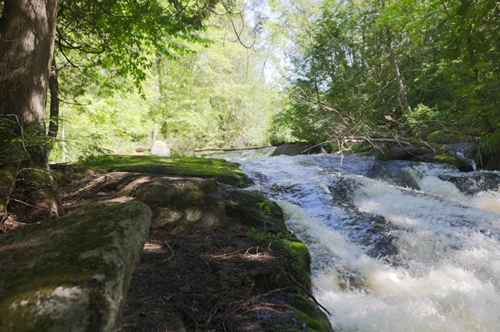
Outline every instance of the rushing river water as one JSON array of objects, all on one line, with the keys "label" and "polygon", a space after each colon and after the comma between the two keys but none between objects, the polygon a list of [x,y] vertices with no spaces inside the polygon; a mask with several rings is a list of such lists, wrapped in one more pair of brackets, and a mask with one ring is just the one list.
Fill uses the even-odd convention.
[{"label": "rushing river water", "polygon": [[446,165],[398,161],[381,163],[369,155],[330,155],[266,157],[239,161],[243,170],[257,183],[251,190],[257,191],[278,202],[285,212],[288,228],[309,247],[312,257],[313,292],[317,300],[331,312],[331,324],[337,331],[454,331],[500,331],[500,173],[490,172],[461,173]]}]

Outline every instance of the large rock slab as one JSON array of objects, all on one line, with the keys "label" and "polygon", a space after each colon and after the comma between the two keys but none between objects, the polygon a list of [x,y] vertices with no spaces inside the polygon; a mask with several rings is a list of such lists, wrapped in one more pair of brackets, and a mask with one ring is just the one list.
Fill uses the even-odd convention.
[{"label": "large rock slab", "polygon": [[151,209],[141,202],[103,202],[92,204],[64,217],[10,232],[0,237],[0,331],[117,331],[122,305],[134,270],[147,236],[151,218]]}]

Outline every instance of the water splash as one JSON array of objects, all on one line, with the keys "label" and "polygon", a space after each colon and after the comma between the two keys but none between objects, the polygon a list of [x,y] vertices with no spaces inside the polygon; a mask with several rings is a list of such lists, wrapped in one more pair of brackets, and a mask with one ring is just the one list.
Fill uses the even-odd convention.
[{"label": "water splash", "polygon": [[[442,165],[414,164],[398,164],[401,169],[393,174],[405,174],[406,180],[372,179],[367,177],[379,163],[368,155],[348,156],[341,163],[338,155],[316,156],[276,157],[243,162],[242,168],[258,183],[252,190],[260,191],[279,201],[285,213],[288,226],[311,250],[314,296],[332,313],[331,322],[337,330],[348,331],[496,331],[500,325],[500,193],[496,189],[469,193],[445,180],[449,176],[460,177],[464,175]],[[413,186],[404,185],[410,176]],[[478,177],[482,174],[471,174]]]}]

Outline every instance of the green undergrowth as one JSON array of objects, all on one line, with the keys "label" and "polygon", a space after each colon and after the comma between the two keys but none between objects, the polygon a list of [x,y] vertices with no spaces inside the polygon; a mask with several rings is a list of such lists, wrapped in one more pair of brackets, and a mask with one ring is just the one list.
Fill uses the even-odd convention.
[{"label": "green undergrowth", "polygon": [[165,158],[154,156],[120,155],[109,155],[97,157],[87,161],[77,163],[76,165],[83,166],[91,166],[109,172],[116,172],[120,171],[129,172],[136,172],[153,173],[172,176],[182,176],[208,178],[215,178],[218,182],[229,184],[238,187],[245,187],[251,184],[251,180],[238,168],[239,164],[226,161],[222,159],[179,157],[171,157]]}]

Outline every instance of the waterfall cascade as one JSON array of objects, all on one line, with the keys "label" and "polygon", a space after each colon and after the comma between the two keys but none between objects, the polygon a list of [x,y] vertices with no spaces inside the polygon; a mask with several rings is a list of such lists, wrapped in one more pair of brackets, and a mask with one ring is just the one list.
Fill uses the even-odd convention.
[{"label": "waterfall cascade", "polygon": [[258,191],[279,203],[285,211],[288,227],[309,247],[312,257],[312,273],[315,297],[332,313],[331,322],[335,329],[341,331],[500,331],[500,172],[478,172],[462,173],[447,165],[404,161],[382,162],[367,154],[330,155],[264,157],[239,161],[243,170],[257,183],[250,190]]}]

